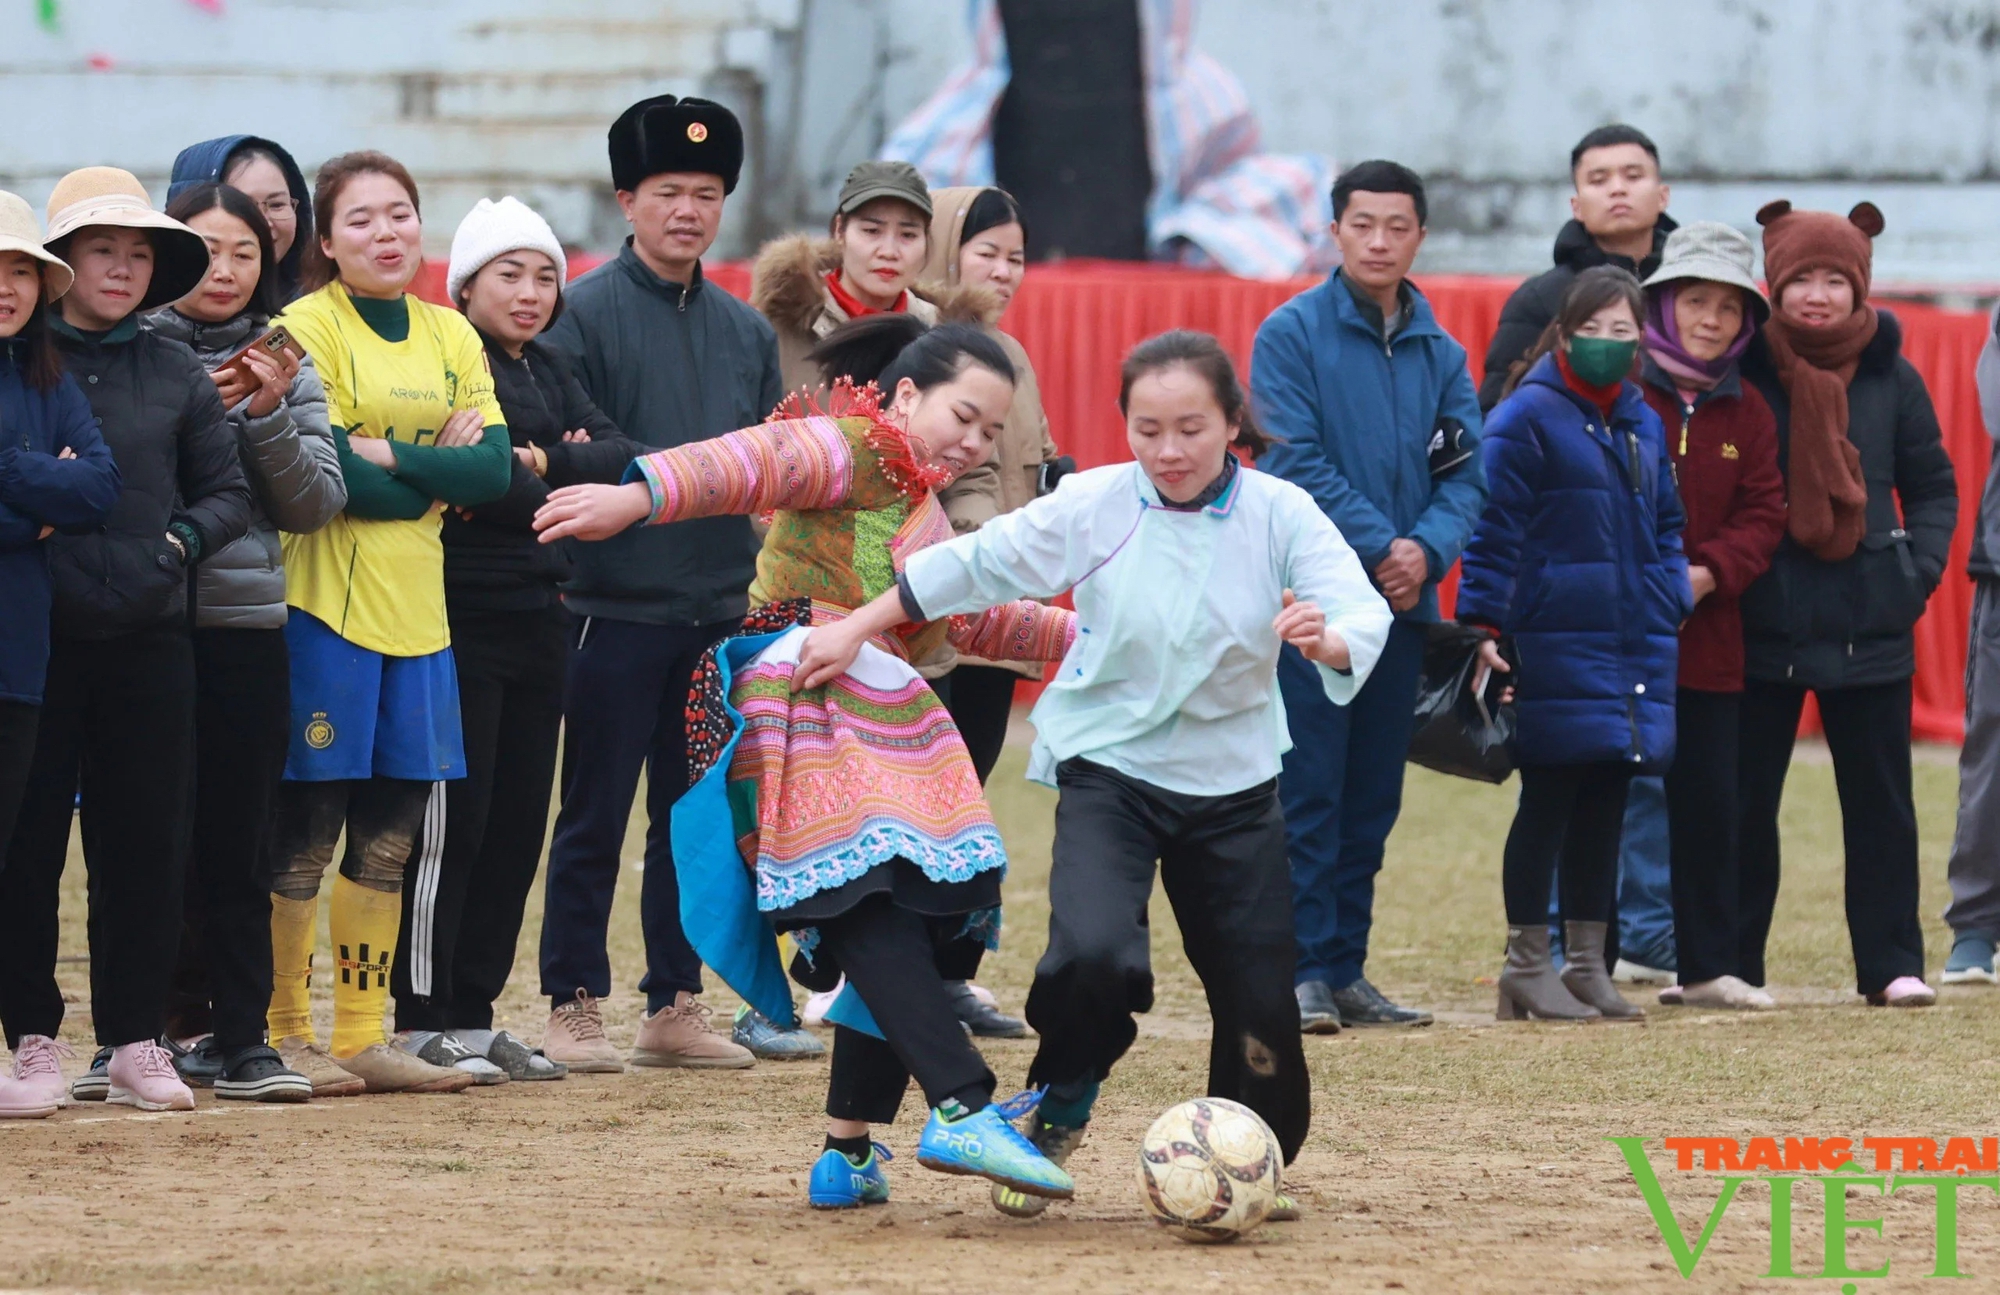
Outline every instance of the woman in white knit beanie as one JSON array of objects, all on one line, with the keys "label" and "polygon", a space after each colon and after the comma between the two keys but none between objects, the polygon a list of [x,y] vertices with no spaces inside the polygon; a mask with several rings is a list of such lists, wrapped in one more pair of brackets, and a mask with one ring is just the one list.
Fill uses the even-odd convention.
[{"label": "woman in white knit beanie", "polygon": [[564,551],[538,544],[528,522],[551,488],[577,482],[618,482],[639,448],[592,404],[561,355],[536,340],[559,313],[568,260],[547,220],[514,197],[479,200],[453,235],[447,291],[480,335],[515,451],[512,485],[504,498],[474,509],[447,512],[443,530],[447,608],[459,681],[467,777],[443,785],[405,871],[405,947],[392,972],[399,1042],[448,1054],[489,1081],[559,1079],[567,1070],[493,1024],[492,1006],[512,967],[527,895],[539,863],[555,769],[568,631],[556,591],[569,566]]}]

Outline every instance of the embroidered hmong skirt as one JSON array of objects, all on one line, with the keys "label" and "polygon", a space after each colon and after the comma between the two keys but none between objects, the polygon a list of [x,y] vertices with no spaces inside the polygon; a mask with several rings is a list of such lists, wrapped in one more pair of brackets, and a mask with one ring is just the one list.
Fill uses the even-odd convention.
[{"label": "embroidered hmong skirt", "polygon": [[1005,849],[963,742],[939,698],[906,661],[873,645],[864,646],[851,670],[823,688],[793,692],[792,683],[810,612],[802,603],[773,605],[752,613],[741,632],[755,635],[789,626],[733,675],[726,708],[706,662],[690,699],[691,774],[698,781],[733,736],[737,739],[727,776],[731,814],[742,862],[753,873],[756,907],[780,930],[797,930],[841,914],[869,895],[888,891],[896,905],[933,916],[982,913],[999,905]]}]

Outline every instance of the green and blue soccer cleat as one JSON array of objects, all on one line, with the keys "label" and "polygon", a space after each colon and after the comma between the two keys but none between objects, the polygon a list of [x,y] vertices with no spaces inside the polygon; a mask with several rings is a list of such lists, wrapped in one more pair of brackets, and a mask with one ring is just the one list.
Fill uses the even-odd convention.
[{"label": "green and blue soccer cleat", "polygon": [[1032,1090],[974,1113],[949,1118],[943,1109],[934,1109],[919,1142],[918,1163],[940,1172],[981,1177],[1027,1195],[1056,1200],[1070,1200],[1074,1194],[1074,1182],[1062,1168],[1051,1161],[1009,1122],[1032,1113],[1040,1103],[1041,1092]]},{"label": "green and blue soccer cleat", "polygon": [[890,1199],[890,1188],[881,1164],[894,1158],[887,1148],[878,1143],[872,1144],[867,1160],[857,1165],[842,1152],[828,1148],[814,1164],[809,1181],[809,1203],[813,1209],[830,1210],[884,1204]]}]

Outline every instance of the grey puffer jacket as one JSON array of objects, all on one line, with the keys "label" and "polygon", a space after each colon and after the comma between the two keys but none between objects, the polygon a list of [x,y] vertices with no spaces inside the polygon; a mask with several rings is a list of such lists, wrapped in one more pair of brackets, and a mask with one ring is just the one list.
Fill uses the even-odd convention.
[{"label": "grey puffer jacket", "polygon": [[[267,417],[250,417],[247,398],[227,413],[254,501],[250,531],[201,563],[194,576],[195,625],[200,628],[276,629],[286,624],[286,584],[278,531],[309,533],[326,525],[345,508],[346,492],[332,435],[323,387],[309,356],[291,383],[286,399]],[[205,368],[213,369],[268,328],[268,320],[249,311],[221,324],[205,324],[188,318],[169,306],[149,315],[144,322],[151,330],[192,347]]]}]

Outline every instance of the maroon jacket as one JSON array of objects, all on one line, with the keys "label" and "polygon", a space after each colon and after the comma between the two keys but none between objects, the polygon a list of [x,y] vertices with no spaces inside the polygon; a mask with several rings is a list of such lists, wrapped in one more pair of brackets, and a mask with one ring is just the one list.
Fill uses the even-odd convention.
[{"label": "maroon jacket", "polygon": [[1738,597],[1767,567],[1783,535],[1786,521],[1785,484],[1778,465],[1775,419],[1765,399],[1733,370],[1713,392],[1701,394],[1692,406],[1683,403],[1669,376],[1648,358],[1643,359],[1641,388],[1648,403],[1662,419],[1686,516],[1683,544],[1689,566],[1704,566],[1714,574],[1717,589],[1701,601],[1681,629],[1678,686],[1703,691],[1733,693],[1743,690],[1745,647]]}]

